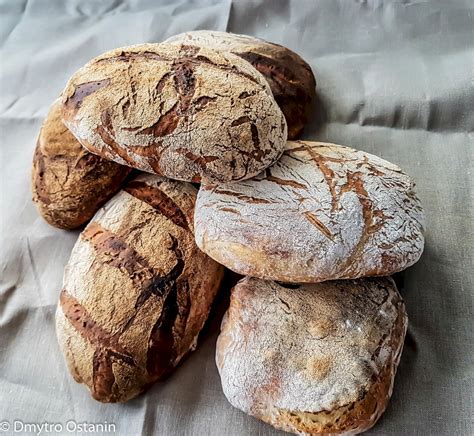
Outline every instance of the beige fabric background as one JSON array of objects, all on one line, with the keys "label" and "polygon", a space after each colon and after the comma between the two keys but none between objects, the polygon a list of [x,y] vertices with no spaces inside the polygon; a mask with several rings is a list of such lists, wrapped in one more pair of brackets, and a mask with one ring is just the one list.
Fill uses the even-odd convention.
[{"label": "beige fabric background", "polygon": [[232,408],[223,397],[214,361],[215,329],[209,329],[197,351],[167,380],[154,386],[148,393],[124,405],[102,405],[92,400],[85,389],[70,379],[55,341],[54,312],[63,270],[78,233],[55,230],[40,219],[30,199],[29,174],[36,135],[49,106],[74,71],[92,57],[110,48],[144,42],[155,42],[182,31],[205,28],[251,34],[287,45],[302,55],[310,63],[317,77],[320,106],[304,137],[344,144],[374,153],[396,163],[414,177],[427,214],[426,250],[420,262],[399,278],[410,318],[409,334],[396,381],[393,398],[387,412],[371,433],[381,435],[473,435],[473,194],[474,96],[474,1],[294,0],[215,1],[79,0],[1,0],[0,5],[0,84],[1,203],[0,316],[0,420],[36,423],[78,421],[115,423],[119,435],[274,435],[276,431]]}]

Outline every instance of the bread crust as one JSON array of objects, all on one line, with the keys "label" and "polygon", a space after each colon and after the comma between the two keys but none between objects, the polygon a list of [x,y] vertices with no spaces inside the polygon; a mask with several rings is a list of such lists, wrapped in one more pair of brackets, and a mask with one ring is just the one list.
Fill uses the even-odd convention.
[{"label": "bread crust", "polygon": [[282,430],[299,434],[357,434],[371,428],[384,412],[392,392],[394,380],[402,349],[408,321],[403,301],[390,277],[329,282],[288,287],[284,285],[246,277],[238,283],[232,291],[230,307],[222,322],[221,333],[217,342],[216,359],[225,395],[234,406]]},{"label": "bread crust", "polygon": [[148,172],[179,180],[208,183],[247,179],[257,174],[278,159],[282,152],[287,135],[286,122],[263,76],[245,61],[235,55],[192,46],[164,43],[139,45],[113,50],[94,59],[74,74],[63,92],[63,121],[88,150],[105,158]]},{"label": "bread crust", "polygon": [[73,229],[79,227],[89,221],[102,204],[106,201],[119,189],[122,182],[130,172],[130,168],[108,161],[86,151],[61,121],[61,104],[59,98],[52,105],[40,131],[33,159],[32,176],[32,187],[33,199],[41,215],[49,224],[62,229]]},{"label": "bread crust", "polygon": [[71,373],[77,382],[86,384],[95,399],[104,402],[122,402],[131,399],[174,368],[187,353],[195,348],[198,335],[203,326],[223,275],[223,268],[199,250],[194,243],[192,218],[197,190],[190,184],[171,181],[152,175],[141,175],[129,183],[99,211],[81,234],[73,250],[64,274],[63,288],[56,314],[56,329],[59,343]]},{"label": "bread crust", "polygon": [[295,139],[299,137],[309,119],[316,95],[316,81],[310,66],[297,54],[286,47],[254,37],[224,32],[204,30],[197,30],[176,35],[169,38],[164,42],[180,43],[207,47],[216,50],[231,52],[251,63],[266,79],[277,102],[285,116],[288,126],[288,139]]},{"label": "bread crust", "polygon": [[388,275],[406,268],[416,262],[421,255],[424,246],[423,227],[424,218],[421,204],[414,191],[414,182],[396,166],[373,155],[334,144],[303,141],[288,141],[284,154],[278,162],[252,180],[230,184],[203,186],[199,192],[195,217],[196,240],[199,247],[216,260],[237,273],[272,280],[309,283],[329,280]]}]

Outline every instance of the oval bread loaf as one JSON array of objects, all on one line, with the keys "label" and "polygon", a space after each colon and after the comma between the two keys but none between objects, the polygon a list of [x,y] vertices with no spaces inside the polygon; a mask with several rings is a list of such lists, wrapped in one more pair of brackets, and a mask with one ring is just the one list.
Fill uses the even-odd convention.
[{"label": "oval bread loaf", "polygon": [[175,35],[164,42],[168,42],[207,47],[216,50],[231,52],[251,63],[265,78],[269,84],[276,101],[284,113],[288,127],[288,139],[294,139],[300,136],[306,123],[308,122],[312,106],[316,96],[315,90],[316,86],[316,81],[310,66],[296,53],[285,47],[254,37],[224,32],[203,30],[198,30]]},{"label": "oval bread loaf", "polygon": [[94,59],[73,75],[66,87],[63,99],[63,121],[87,149],[98,155],[141,170],[180,180],[196,182],[221,182],[245,179],[254,176],[278,159],[282,152],[287,135],[286,122],[263,76],[244,60],[230,53],[223,53],[207,49],[176,44],[145,44],[110,51]]},{"label": "oval bread loaf", "polygon": [[32,187],[33,199],[41,215],[50,224],[61,229],[74,229],[89,221],[102,204],[110,198],[119,188],[123,181],[130,172],[130,168],[101,158],[86,151],[61,121],[61,104],[59,99],[53,103],[40,131],[34,155],[32,173]]},{"label": "oval bread loaf", "polygon": [[357,434],[372,427],[384,411],[391,395],[395,376],[402,350],[407,326],[407,318],[403,301],[391,278],[374,278],[291,286],[246,277],[234,287],[229,308],[223,320],[220,335],[217,342],[216,359],[224,393],[233,406],[282,430],[299,434]]},{"label": "oval bread loaf", "polygon": [[416,262],[422,254],[424,244],[422,207],[414,191],[414,182],[396,166],[368,153],[337,145],[313,142],[289,141],[285,153],[277,163],[253,179],[236,183],[201,187],[198,197],[195,218],[196,241],[199,247],[214,259],[236,272],[245,275],[288,282],[317,282],[329,280],[388,275],[404,269]]},{"label": "oval bread loaf", "polygon": [[81,234],[73,250],[64,275],[64,284],[56,314],[56,329],[59,342],[71,373],[77,382],[86,384],[95,399],[104,402],[123,402],[137,395],[162,376],[174,368],[189,351],[195,348],[198,335],[207,318],[211,304],[218,289],[223,273],[223,268],[199,250],[194,243],[192,218],[197,190],[190,184],[172,181],[154,175],[142,175],[129,183],[99,211]]}]

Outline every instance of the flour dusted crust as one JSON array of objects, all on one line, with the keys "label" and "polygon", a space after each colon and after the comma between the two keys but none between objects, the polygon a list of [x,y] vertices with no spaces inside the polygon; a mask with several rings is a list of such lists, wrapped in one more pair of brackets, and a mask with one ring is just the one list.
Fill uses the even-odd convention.
[{"label": "flour dusted crust", "polygon": [[59,98],[53,103],[40,131],[34,155],[32,173],[32,186],[33,200],[36,204],[40,213],[47,222],[53,226],[65,229],[74,229],[89,221],[100,206],[116,192],[125,178],[130,173],[130,168],[106,160],[87,152],[64,125],[61,120],[61,106]]},{"label": "flour dusted crust", "polygon": [[166,42],[179,43],[206,47],[216,50],[231,52],[248,61],[265,77],[278,104],[284,113],[288,126],[288,139],[295,139],[302,133],[304,125],[308,122],[312,106],[315,99],[315,92],[316,82],[310,66],[297,54],[285,47],[254,37],[224,32],[203,30],[198,30],[184,33],[170,37]]},{"label": "flour dusted crust", "polygon": [[206,319],[223,274],[223,268],[199,250],[194,243],[192,218],[197,190],[190,184],[168,180],[154,175],[142,175],[129,183],[99,211],[81,234],[73,250],[64,274],[63,288],[56,314],[56,327],[58,339],[71,373],[76,381],[87,385],[94,399],[105,402],[122,402],[134,397],[177,365],[184,355],[195,348],[198,335]]},{"label": "flour dusted crust", "polygon": [[338,145],[314,142],[289,141],[282,157],[277,163],[253,179],[232,184],[202,186],[198,196],[195,218],[196,240],[199,247],[214,259],[240,274],[288,282],[318,282],[328,280],[388,275],[406,268],[416,262],[422,253],[424,244],[422,207],[414,191],[414,182],[396,166],[373,155]]},{"label": "flour dusted crust", "polygon": [[229,309],[224,318],[217,344],[216,359],[225,395],[233,406],[282,430],[302,434],[357,434],[372,427],[384,411],[391,395],[395,376],[401,353],[408,322],[403,301],[391,278],[373,278],[299,285],[286,285],[254,278],[244,278],[233,289]]},{"label": "flour dusted crust", "polygon": [[254,176],[278,159],[282,152],[287,135],[286,122],[263,76],[244,60],[230,53],[217,52],[209,49],[177,44],[144,44],[110,51],[94,59],[73,75],[63,93],[63,118],[65,123],[85,147],[94,153],[122,164],[175,179],[196,182],[219,182],[245,179]]}]

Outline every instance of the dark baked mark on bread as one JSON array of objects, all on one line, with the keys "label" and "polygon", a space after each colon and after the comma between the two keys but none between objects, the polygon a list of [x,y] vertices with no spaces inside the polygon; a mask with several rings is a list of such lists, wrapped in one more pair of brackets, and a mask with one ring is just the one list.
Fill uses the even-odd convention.
[{"label": "dark baked mark on bread", "polygon": [[64,288],[60,295],[60,302],[64,315],[81,336],[95,347],[93,359],[93,385],[92,394],[94,398],[103,401],[105,397],[109,400],[113,393],[115,378],[112,368],[112,362],[118,362],[130,366],[136,366],[136,363],[132,355],[124,348],[120,345],[119,340],[123,331],[119,331],[115,333],[108,332],[95,322],[93,318],[76,298],[69,294]]},{"label": "dark baked mark on bread", "polygon": [[207,171],[207,165],[210,163],[215,161],[219,159],[219,157],[217,156],[198,156],[190,151],[184,148],[177,148],[177,151],[181,153],[187,158],[191,161],[198,165],[201,169],[206,169]]},{"label": "dark baked mark on bread", "polygon": [[36,177],[33,178],[33,182],[35,187],[35,193],[37,197],[40,201],[46,205],[51,204],[51,201],[46,188],[47,188],[43,180],[43,177],[46,169],[45,158],[41,151],[38,143],[37,143],[34,155],[33,163],[34,169],[36,166]]},{"label": "dark baked mark on bread", "polygon": [[104,228],[98,222],[91,222],[81,234],[82,239],[90,243],[103,263],[108,264],[125,272],[136,285],[141,285],[144,279],[150,279],[156,272],[149,266],[148,261],[122,240],[120,236]]},{"label": "dark baked mark on bread", "polygon": [[126,186],[127,191],[115,196],[86,228],[78,239],[65,272],[64,287],[56,317],[58,338],[71,372],[76,380],[87,385],[95,399],[104,402],[123,402],[137,395],[174,368],[185,355],[194,349],[198,335],[204,324],[222,276],[222,267],[202,253],[195,245],[191,222],[197,190],[188,184],[149,175],[141,175]]},{"label": "dark baked mark on bread", "polygon": [[175,224],[180,227],[188,231],[189,231],[188,223],[185,215],[177,204],[160,189],[142,181],[135,180],[128,183],[124,190],[138,199],[150,205]]},{"label": "dark baked mark on bread", "polygon": [[330,240],[334,241],[334,237],[326,226],[312,213],[308,211],[306,211],[303,213],[307,220]]},{"label": "dark baked mark on bread", "polygon": [[[332,204],[331,212],[333,212],[337,209],[338,203],[338,199],[336,193],[336,189],[333,170],[328,166],[326,165],[325,160],[320,154],[314,151],[312,147],[309,146],[302,142],[304,151],[308,153],[311,159],[321,171],[325,179],[327,185],[331,194],[332,200],[331,204]],[[297,149],[292,151],[297,151]]]},{"label": "dark baked mark on bread", "polygon": [[178,292],[176,282],[165,298],[162,311],[151,332],[149,339],[149,346],[147,354],[146,366],[149,374],[155,377],[161,375],[165,372],[176,357],[176,350],[174,346],[175,339],[173,330],[175,322],[179,315]]},{"label": "dark baked mark on bread", "polygon": [[[282,110],[288,123],[288,139],[295,139],[300,135],[309,118],[313,103],[316,97],[315,90],[316,82],[310,66],[298,55],[285,47],[253,37],[223,32],[209,31],[192,31],[171,37],[165,42],[188,44],[192,44],[199,47],[203,46],[222,51],[232,53],[247,61],[264,76],[268,83],[276,101]],[[238,98],[245,98],[249,95],[244,92]]]},{"label": "dark baked mark on bread", "polygon": [[176,264],[167,274],[161,275],[153,268],[149,264],[147,260],[121,240],[119,236],[103,228],[97,222],[91,222],[81,235],[84,240],[90,242],[94,248],[99,258],[104,263],[115,267],[125,272],[140,291],[135,304],[135,309],[140,309],[152,295],[158,297],[162,297],[168,293],[169,289],[176,286],[176,281],[183,271],[184,267],[183,255],[178,245],[178,241],[173,235],[169,234],[171,245],[170,249],[176,259]]},{"label": "dark baked mark on bread", "polygon": [[159,61],[170,61],[169,57],[164,56],[151,51],[143,51],[139,52],[131,51],[121,51],[120,53],[109,56],[96,60],[97,63],[113,62],[117,61],[122,62],[130,62],[142,59],[145,59]]},{"label": "dark baked mark on bread", "polygon": [[305,185],[294,180],[286,179],[279,178],[272,175],[271,170],[270,168],[267,168],[265,174],[265,179],[271,182],[273,182],[283,186],[290,186],[295,188],[299,188],[306,189],[306,185]]},{"label": "dark baked mark on bread", "polygon": [[[397,167],[375,156],[338,145],[313,142],[289,141],[281,159],[254,178],[245,182],[201,187],[198,196],[195,218],[196,242],[202,250],[237,273],[272,280],[315,283],[328,280],[389,275],[415,263],[423,251],[423,211],[419,200],[414,192],[412,180]],[[232,211],[241,209],[245,212],[242,218]]]},{"label": "dark baked mark on bread", "polygon": [[94,93],[100,89],[109,85],[110,83],[110,79],[105,79],[100,81],[96,81],[86,82],[75,86],[74,92],[71,96],[66,99],[65,104],[67,110],[75,113],[79,109],[82,104],[83,100],[90,95]]},{"label": "dark baked mark on bread", "polygon": [[[166,112],[161,115],[155,123],[148,127],[123,128],[123,130],[131,131],[135,131],[141,134],[152,135],[158,138],[164,136],[168,135],[174,132],[178,125],[179,121],[179,116],[177,112],[178,108],[178,102]],[[133,150],[138,153],[138,149],[141,147],[137,147]]]},{"label": "dark baked mark on bread", "polygon": [[[53,103],[41,128],[36,145],[33,160],[31,185],[33,194],[33,200],[36,204],[41,215],[50,224],[56,227],[66,229],[74,229],[86,223],[103,203],[118,190],[121,184],[129,173],[130,169],[114,162],[109,161],[93,154],[84,149],[78,141],[61,121],[61,106],[59,98]],[[82,89],[80,95],[84,96],[87,90]],[[94,82],[94,86],[99,87],[98,82]]]},{"label": "dark baked mark on bread", "polygon": [[136,301],[135,308],[138,309],[153,295],[158,297],[162,297],[166,295],[170,292],[176,292],[177,281],[184,269],[185,264],[184,263],[183,255],[178,245],[178,241],[173,235],[169,234],[172,244],[170,249],[173,253],[176,260],[175,266],[166,274],[162,276],[156,274],[150,279],[146,281]]},{"label": "dark baked mark on bread", "polygon": [[[135,168],[180,180],[199,181],[206,183],[245,179],[255,175],[276,160],[282,151],[287,128],[285,121],[264,80],[252,67],[235,55],[219,53],[194,46],[182,45],[148,44],[108,53],[90,62],[73,76],[66,87],[63,111],[64,121],[87,149],[98,155]],[[90,83],[90,77],[108,77],[107,92],[85,87],[82,93],[80,86]],[[82,97],[74,115],[67,109],[75,98],[77,89]],[[248,86],[247,98],[252,97],[252,104],[247,104],[238,98]],[[238,128],[241,123],[246,124],[245,128]],[[232,82],[231,77],[242,79]],[[233,117],[239,120],[233,124]],[[155,49],[157,57],[152,55]],[[229,80],[234,86],[228,86]]]},{"label": "dark baked mark on bread", "polygon": [[236,193],[232,191],[216,188],[212,190],[212,191],[218,194],[220,194],[237,197],[239,199],[249,203],[258,204],[268,204],[272,203],[271,201],[266,199],[254,197]]},{"label": "dark baked mark on bread", "polygon": [[[188,316],[189,308],[189,292],[187,280],[179,280],[184,268],[184,259],[176,238],[169,234],[172,243],[170,249],[177,261],[175,265],[168,273],[161,275],[149,265],[147,261],[134,250],[126,245],[118,236],[102,228],[98,223],[92,222],[82,234],[82,238],[92,244],[101,261],[122,270],[130,277],[138,291],[133,315],[129,317],[120,330],[112,335],[99,326],[76,299],[63,290],[60,303],[66,317],[77,331],[96,348],[93,361],[93,397],[101,401],[116,401],[114,389],[115,380],[112,369],[112,362],[120,362],[132,366],[137,366],[131,354],[119,344],[119,339],[133,324],[140,310],[152,296],[163,300],[161,312],[156,313],[157,318],[148,341],[147,366],[148,373],[152,380],[160,376],[169,369],[176,357],[175,341],[178,341],[184,329],[182,325]],[[178,297],[182,304],[180,313],[178,307]],[[174,328],[175,324],[180,327],[175,333]]]},{"label": "dark baked mark on bread", "polygon": [[346,275],[352,272],[354,268],[353,263],[357,258],[365,247],[371,235],[379,230],[384,225],[385,219],[383,213],[378,215],[380,219],[377,223],[375,219],[373,203],[364,186],[363,178],[363,174],[359,172],[352,173],[348,171],[346,184],[341,187],[340,192],[340,197],[345,192],[350,191],[355,192],[361,204],[364,223],[364,228],[362,237],[359,240],[349,256],[343,264],[342,270]]},{"label": "dark baked mark on bread", "polygon": [[296,61],[294,52],[291,56],[286,56],[286,60],[280,57],[283,50],[289,50],[277,45],[269,44],[275,48],[275,58],[258,53],[249,51],[245,52],[236,53],[237,55],[251,63],[258,71],[264,75],[268,82],[277,103],[283,111],[289,127],[289,139],[297,138],[301,133],[305,125],[309,119],[310,109],[315,97],[315,91],[316,83],[310,67],[300,58]]}]

